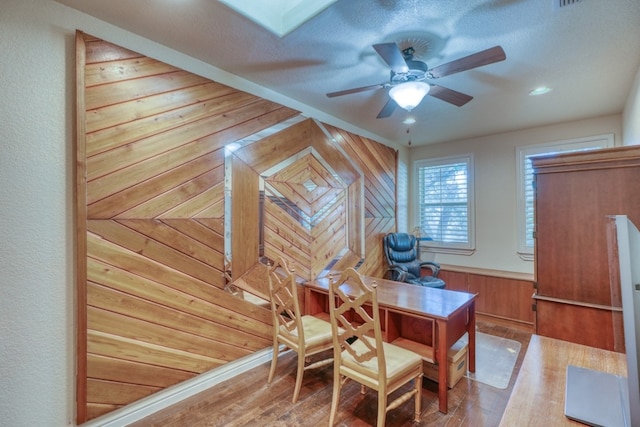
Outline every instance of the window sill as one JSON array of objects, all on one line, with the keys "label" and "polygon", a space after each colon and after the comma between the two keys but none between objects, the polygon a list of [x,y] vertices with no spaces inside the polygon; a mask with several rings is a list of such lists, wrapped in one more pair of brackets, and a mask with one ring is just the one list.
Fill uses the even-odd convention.
[{"label": "window sill", "polygon": [[421,244],[420,247],[420,251],[423,251],[433,253],[442,253],[447,254],[462,255],[469,256],[475,254],[475,248],[451,248],[437,247],[429,246]]},{"label": "window sill", "polygon": [[518,255],[522,260],[527,261],[534,261],[534,255],[533,253],[517,252]]}]

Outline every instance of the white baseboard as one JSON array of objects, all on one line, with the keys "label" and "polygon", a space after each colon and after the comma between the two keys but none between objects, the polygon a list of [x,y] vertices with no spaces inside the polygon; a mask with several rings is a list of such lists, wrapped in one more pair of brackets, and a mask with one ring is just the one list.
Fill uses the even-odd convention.
[{"label": "white baseboard", "polygon": [[267,348],[240,359],[226,364],[220,367],[168,388],[126,406],[83,424],[82,427],[123,427],[150,415],[158,411],[203,391],[209,388],[271,360],[273,352],[271,348]]}]

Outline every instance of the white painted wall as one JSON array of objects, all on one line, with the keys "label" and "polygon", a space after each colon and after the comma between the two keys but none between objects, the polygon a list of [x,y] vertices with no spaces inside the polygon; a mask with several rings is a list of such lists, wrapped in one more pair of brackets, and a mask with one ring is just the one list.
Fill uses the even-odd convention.
[{"label": "white painted wall", "polygon": [[396,196],[397,201],[396,216],[396,221],[397,231],[402,232],[410,232],[408,215],[409,209],[409,169],[411,164],[409,159],[408,150],[405,149],[399,152],[398,159],[397,185]]},{"label": "white painted wall", "polygon": [[74,367],[73,249],[72,171],[70,167],[72,156],[71,99],[67,94],[73,73],[68,56],[72,53],[70,41],[63,27],[72,28],[72,23],[60,18],[60,7],[50,2],[23,0],[2,1],[0,12],[0,116],[2,120],[0,127],[0,231],[2,238],[0,249],[0,384],[0,424],[11,426],[59,426],[71,424],[74,398],[73,371]]},{"label": "white painted wall", "polygon": [[640,66],[639,68],[633,85],[630,89],[629,94],[623,114],[623,141],[624,145],[640,145]]},{"label": "white painted wall", "polygon": [[[440,263],[525,273],[533,273],[533,261],[523,261],[517,254],[516,213],[517,188],[516,165],[516,147],[540,143],[613,133],[616,145],[622,145],[622,115],[613,115],[505,133],[414,148],[410,150],[411,161],[473,153],[475,173],[476,251],[471,255],[435,254],[435,260]],[[414,204],[410,203],[409,209],[410,229],[415,223]],[[409,171],[413,180],[413,163]],[[413,195],[415,190],[410,187],[409,192]]]}]

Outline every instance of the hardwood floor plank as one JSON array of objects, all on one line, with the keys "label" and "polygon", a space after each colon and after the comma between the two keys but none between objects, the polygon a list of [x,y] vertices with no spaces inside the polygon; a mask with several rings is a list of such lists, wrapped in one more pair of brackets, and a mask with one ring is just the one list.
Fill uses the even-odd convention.
[{"label": "hardwood floor plank", "polygon": [[[299,398],[296,404],[291,403],[295,377],[296,355],[290,351],[280,355],[275,376],[271,385],[266,384],[270,361],[247,372],[132,424],[128,427],[183,426],[199,427],[212,426],[290,426],[313,427],[328,424],[332,393],[333,369],[332,365],[305,372]],[[498,427],[513,387],[531,336],[528,332],[482,321],[477,323],[478,331],[519,341],[522,346],[509,386],[504,391],[464,377],[449,392],[449,410],[446,415],[438,411],[437,384],[425,378],[423,386],[421,422],[413,425],[413,402],[408,402],[387,414],[386,426],[391,427],[416,425],[442,427]],[[354,382],[347,382],[342,389],[335,425],[355,427],[376,425],[377,395],[370,390],[364,395],[360,395],[360,386]]]}]

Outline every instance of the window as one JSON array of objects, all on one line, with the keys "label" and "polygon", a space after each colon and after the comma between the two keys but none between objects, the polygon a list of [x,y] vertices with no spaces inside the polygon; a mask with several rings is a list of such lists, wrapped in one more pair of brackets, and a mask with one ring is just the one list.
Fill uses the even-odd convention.
[{"label": "window", "polygon": [[612,134],[554,142],[543,144],[517,147],[517,172],[519,181],[517,206],[518,218],[518,253],[523,260],[533,260],[534,248],[533,232],[534,228],[534,193],[532,184],[533,172],[531,158],[533,156],[599,149],[613,146],[614,138]]},{"label": "window", "polygon": [[466,156],[415,161],[416,192],[417,197],[415,218],[422,235],[432,240],[423,243],[431,249],[439,252],[462,253],[470,253],[474,248],[473,164],[471,155]]}]

